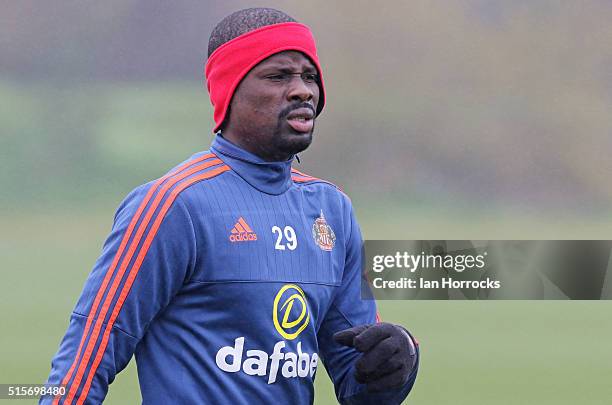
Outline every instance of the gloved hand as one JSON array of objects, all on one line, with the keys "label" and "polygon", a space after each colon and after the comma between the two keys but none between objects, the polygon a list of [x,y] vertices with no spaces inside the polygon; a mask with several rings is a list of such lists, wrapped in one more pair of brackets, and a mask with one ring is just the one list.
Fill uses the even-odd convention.
[{"label": "gloved hand", "polygon": [[413,340],[403,327],[389,323],[381,323],[357,326],[335,333],[333,337],[335,341],[343,345],[351,347],[363,353],[356,363],[355,379],[362,384],[366,384],[369,392],[376,392],[398,387],[406,383],[415,364],[417,352]]}]

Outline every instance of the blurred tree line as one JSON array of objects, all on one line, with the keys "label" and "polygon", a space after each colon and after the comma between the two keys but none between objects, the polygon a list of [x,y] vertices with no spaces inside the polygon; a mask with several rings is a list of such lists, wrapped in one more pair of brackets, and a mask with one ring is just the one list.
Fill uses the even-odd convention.
[{"label": "blurred tree line", "polygon": [[[308,3],[280,0],[273,5],[311,26],[318,40],[328,93],[328,104],[317,125],[315,144],[303,157],[302,169],[339,183],[350,193],[384,193],[388,198],[481,206],[510,205],[570,210],[582,213],[607,211],[612,200],[611,161],[608,156],[612,146],[612,3],[606,1],[568,2],[491,1],[487,0],[384,2],[314,0]],[[207,148],[211,138],[211,110],[202,80],[208,36],[217,21],[234,10],[253,5],[241,0],[221,2],[186,0],[173,2],[132,0],[39,2],[30,0],[3,3],[0,18],[0,143],[2,203],[10,206],[114,198],[142,182],[157,176],[193,152]]]}]

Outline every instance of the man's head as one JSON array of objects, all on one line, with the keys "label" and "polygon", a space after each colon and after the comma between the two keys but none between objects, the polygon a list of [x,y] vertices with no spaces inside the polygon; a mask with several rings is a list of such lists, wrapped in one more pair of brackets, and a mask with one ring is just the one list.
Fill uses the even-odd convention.
[{"label": "man's head", "polygon": [[262,27],[289,22],[296,22],[296,20],[281,11],[270,8],[250,8],[237,11],[227,16],[218,23],[213,30],[210,36],[208,44],[208,56],[210,57],[213,52],[222,45],[229,41],[242,35]]},{"label": "man's head", "polygon": [[[315,117],[321,111],[324,101],[323,86],[314,41],[308,28],[295,22],[293,18],[279,11],[266,8],[257,8],[238,11],[223,19],[214,29],[209,40],[207,71],[208,86],[215,109],[216,129],[221,129],[225,138],[266,160],[285,160],[307,148],[311,144]],[[219,82],[223,85],[219,91]]]}]

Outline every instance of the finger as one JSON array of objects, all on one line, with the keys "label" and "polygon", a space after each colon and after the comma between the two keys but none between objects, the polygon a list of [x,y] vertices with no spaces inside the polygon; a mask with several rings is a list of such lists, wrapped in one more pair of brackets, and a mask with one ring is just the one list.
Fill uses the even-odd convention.
[{"label": "finger", "polygon": [[405,371],[403,366],[402,368],[388,375],[386,375],[374,381],[367,383],[368,391],[373,392],[378,392],[386,390],[392,388],[398,387],[402,385],[406,382],[409,375]]},{"label": "finger", "polygon": [[355,337],[353,342],[354,346],[357,350],[362,352],[366,352],[381,341],[386,338],[392,335],[395,328],[395,326],[391,324],[387,323],[379,323],[371,326]]},{"label": "finger", "polygon": [[406,329],[402,327],[401,329],[402,329],[403,334],[407,341],[408,349],[410,357],[411,356],[415,356],[416,354],[416,347],[413,339]]},{"label": "finger", "polygon": [[364,353],[356,363],[356,372],[363,374],[370,374],[377,370],[381,365],[389,360],[398,349],[397,340],[391,337],[381,341],[368,351]]},{"label": "finger", "polygon": [[354,347],[354,338],[358,335],[367,329],[371,325],[362,325],[347,329],[337,332],[333,335],[333,339],[338,343],[345,346]]},{"label": "finger", "polygon": [[394,357],[383,363],[375,370],[372,372],[367,374],[356,371],[355,375],[355,379],[361,384],[365,384],[376,381],[381,378],[391,374],[405,367],[405,363],[398,358]]}]

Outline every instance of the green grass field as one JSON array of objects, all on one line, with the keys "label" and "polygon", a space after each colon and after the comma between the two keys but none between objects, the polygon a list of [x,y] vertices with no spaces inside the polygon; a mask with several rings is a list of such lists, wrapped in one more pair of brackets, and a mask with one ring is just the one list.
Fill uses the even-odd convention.
[{"label": "green grass field", "polygon": [[[378,303],[384,320],[405,324],[421,341],[422,359],[421,370],[415,388],[407,404],[608,404],[612,395],[612,320],[612,303],[603,301],[577,302],[499,301],[475,302],[461,301],[388,301]],[[0,297],[2,332],[0,336],[0,383],[27,383],[44,382],[49,371],[50,361],[66,328],[69,314],[111,223],[113,206],[109,205],[92,213],[78,212],[6,217],[1,218],[0,255],[2,259],[2,293]],[[134,404],[140,401],[135,365],[133,361],[110,388],[107,404]],[[362,221],[365,235],[381,239],[392,226],[382,215],[370,210]],[[321,371],[317,379],[316,404],[335,404],[331,382]],[[460,223],[446,223],[447,227],[460,229]],[[21,405],[28,401],[14,401]]]},{"label": "green grass field", "polygon": [[[0,269],[2,277],[0,300],[0,383],[37,383],[46,380],[52,357],[65,330],[70,312],[111,225],[112,215],[121,197],[137,184],[161,174],[194,151],[206,149],[209,142],[210,113],[204,90],[191,83],[74,86],[66,89],[45,83],[17,84],[0,80],[0,156],[4,166],[0,176],[2,188],[0,223]],[[612,345],[612,302],[455,302],[395,301],[378,303],[384,319],[407,325],[422,342],[422,368],[409,404],[605,404],[612,398]],[[587,209],[569,214],[535,207],[529,212],[483,200],[478,206],[447,195],[398,195],[394,197],[365,188],[348,191],[356,207],[365,239],[608,239],[612,232],[610,217]],[[131,404],[140,402],[134,362],[112,384],[107,404]],[[322,368],[317,380],[317,404],[335,404],[331,385]],[[325,142],[341,154],[344,144],[330,135]],[[344,173],[343,164],[338,163],[335,169],[313,175]],[[325,151],[315,144],[314,156]]]}]

